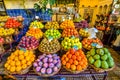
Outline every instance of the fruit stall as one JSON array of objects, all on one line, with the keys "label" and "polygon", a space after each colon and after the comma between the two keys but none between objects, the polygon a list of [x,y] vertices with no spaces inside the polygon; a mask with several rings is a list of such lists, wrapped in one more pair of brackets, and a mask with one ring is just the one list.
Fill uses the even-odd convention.
[{"label": "fruit stall", "polygon": [[[59,23],[55,21],[49,21],[44,24],[40,21],[35,19],[36,20],[31,21],[27,27],[22,24],[24,20],[24,18],[20,16],[14,17],[10,17],[5,16],[6,21],[1,21],[4,22],[4,23],[0,29],[1,35],[0,33],[1,39],[1,49],[4,49],[2,53],[1,54],[1,66],[0,73],[4,76],[8,75],[9,76],[5,78],[12,78],[16,80],[15,78],[19,79],[24,78],[31,78],[29,77],[36,78],[43,78],[48,77],[46,78],[51,78],[72,77],[70,76],[78,77],[82,76],[85,77],[89,76],[96,80],[98,75],[99,76],[100,76],[105,80],[107,76],[107,71],[108,71],[112,70],[115,66],[114,61],[108,49],[104,47],[100,39],[95,36],[95,35],[91,37],[91,28],[86,27],[88,26],[82,27],[76,26],[74,22],[71,20],[66,19],[66,20],[60,23]],[[11,45],[9,51],[5,51],[8,50],[4,48],[4,44]],[[8,42],[4,42],[6,41],[4,39],[9,35]],[[22,33],[21,32],[25,33],[24,35],[18,36]],[[19,42],[18,40],[19,37]],[[3,78],[5,77],[0,77]]]},{"label": "fruit stall", "polygon": [[[46,78],[51,79],[58,79],[62,80],[67,77],[73,77],[77,78],[79,77],[91,79],[91,78],[95,80],[99,79],[99,77],[103,79],[101,80],[106,80],[107,76],[107,71],[110,71],[114,69],[115,65],[113,57],[111,56],[111,52],[104,46],[102,42],[96,35],[97,31],[98,32],[96,28],[90,28],[88,22],[83,19],[71,20],[73,19],[67,18],[60,21],[62,22],[56,21],[52,21],[51,18],[51,10],[47,9],[44,13],[44,5],[42,9],[43,13],[37,12],[35,13],[40,15],[38,16],[29,16],[29,17],[22,14],[22,16],[13,15],[11,14],[8,16],[0,16],[0,60],[1,58],[0,65],[0,79],[7,80],[19,80],[23,79],[28,80],[31,78],[42,79]],[[36,4],[34,6],[36,11],[40,10],[39,9],[38,6],[40,5]],[[19,12],[19,10],[16,10],[16,13]],[[8,12],[12,12],[9,9]],[[34,9],[30,11],[34,12]],[[44,17],[47,16],[47,18]]]}]

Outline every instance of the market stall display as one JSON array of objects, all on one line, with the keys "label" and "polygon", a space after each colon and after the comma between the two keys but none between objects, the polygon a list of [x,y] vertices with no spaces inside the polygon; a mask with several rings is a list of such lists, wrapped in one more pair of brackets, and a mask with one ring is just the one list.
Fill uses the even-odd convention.
[{"label": "market stall display", "polygon": [[79,39],[79,38],[72,37],[68,38],[70,37],[65,37],[63,41],[61,43],[62,49],[65,50],[69,50],[71,48],[81,49],[82,48],[82,44]]},{"label": "market stall display", "polygon": [[61,68],[61,62],[60,57],[56,54],[50,54],[46,55],[48,54],[42,54],[44,55],[40,55],[37,60],[33,63],[33,69],[35,72],[36,73],[40,76],[45,77],[53,76],[54,75],[58,73]]},{"label": "market stall display", "polygon": [[79,37],[79,35],[76,29],[72,27],[67,28],[63,29],[62,36],[63,37],[73,37],[71,36]]},{"label": "market stall display", "polygon": [[34,62],[35,58],[35,56],[33,52],[34,51],[26,50],[27,51],[21,50],[17,50],[12,53],[11,54],[7,59],[7,60],[4,66],[6,71],[11,74],[24,74],[28,72],[30,67],[31,67],[33,62]]},{"label": "market stall display", "polygon": [[61,36],[61,32],[60,34],[59,30],[53,29],[50,29],[46,30],[44,34],[47,39],[59,39]]},{"label": "market stall display", "polygon": [[4,22],[6,21],[11,17],[9,16],[0,16],[0,22]]},{"label": "market stall display", "polygon": [[38,28],[31,28],[27,31],[26,36],[32,36],[36,38],[37,39],[38,39],[42,38],[43,34],[43,32]]},{"label": "market stall display", "polygon": [[38,28],[43,29],[44,27],[44,26],[41,22],[36,20],[37,21],[34,21],[30,23],[30,27],[28,28]]},{"label": "market stall display", "polygon": [[87,68],[88,64],[86,56],[85,56],[83,51],[80,49],[76,50],[73,48],[71,48],[67,53],[62,56],[61,61],[62,59],[62,64],[65,69],[75,74],[81,73],[80,72],[85,70]]},{"label": "market stall display", "polygon": [[59,29],[59,23],[55,21],[50,21],[52,22],[47,22],[45,25],[45,29]]},{"label": "market stall display", "polygon": [[86,38],[85,37],[82,41],[82,44],[85,49],[89,50],[93,48],[99,47],[103,47],[103,45],[101,41],[97,38],[90,39]]},{"label": "market stall display", "polygon": [[60,25],[60,28],[63,29],[73,27],[74,29],[75,26],[72,20],[67,20],[63,21]]},{"label": "market stall display", "polygon": [[23,48],[27,50],[34,50],[38,48],[39,44],[39,40],[38,40],[35,38],[31,36],[23,36],[17,47],[20,49],[21,48]]},{"label": "market stall display", "polygon": [[80,36],[84,37],[88,37],[89,36],[88,29],[89,28],[83,28],[82,30],[82,27],[79,31]]},{"label": "market stall display", "polygon": [[90,64],[95,70],[100,72],[112,70],[114,66],[115,66],[114,61],[108,49],[106,48],[102,48],[94,49],[95,48],[92,49],[86,53],[86,57],[87,57]]},{"label": "market stall display", "polygon": [[38,51],[49,54],[51,53],[55,53],[59,51],[61,47],[59,41],[56,39],[51,40],[49,39],[44,38],[41,42],[38,49],[40,50]]}]

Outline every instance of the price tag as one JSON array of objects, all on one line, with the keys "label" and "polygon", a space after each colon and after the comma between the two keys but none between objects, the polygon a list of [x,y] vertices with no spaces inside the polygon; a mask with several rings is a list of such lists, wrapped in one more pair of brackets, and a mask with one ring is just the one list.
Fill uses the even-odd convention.
[{"label": "price tag", "polygon": [[102,46],[98,44],[97,43],[96,48],[102,48],[104,46]]},{"label": "price tag", "polygon": [[22,51],[26,52],[26,49],[24,48],[20,48],[20,50],[24,50]]},{"label": "price tag", "polygon": [[74,45],[73,48],[76,50],[78,50],[78,46]]},{"label": "price tag", "polygon": [[92,43],[91,46],[96,47],[97,43]]},{"label": "price tag", "polygon": [[53,39],[53,37],[51,36],[50,37],[49,35],[48,40],[50,43]]}]

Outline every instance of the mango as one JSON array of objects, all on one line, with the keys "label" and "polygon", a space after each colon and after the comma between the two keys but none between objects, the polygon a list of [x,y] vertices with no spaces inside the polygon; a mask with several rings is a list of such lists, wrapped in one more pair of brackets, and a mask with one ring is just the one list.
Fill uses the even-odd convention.
[{"label": "mango", "polygon": [[100,68],[101,66],[101,61],[100,60],[96,60],[94,64],[95,67]]},{"label": "mango", "polygon": [[92,57],[97,60],[98,59],[100,59],[100,56],[97,54]]},{"label": "mango", "polygon": [[101,59],[105,61],[105,59],[106,61],[108,57],[107,54],[103,54],[105,55],[101,56]]},{"label": "mango", "polygon": [[106,69],[110,68],[109,67],[106,61],[102,61],[101,64],[101,68]]},{"label": "mango", "polygon": [[93,64],[95,60],[94,59],[91,55],[88,60],[90,64]]}]

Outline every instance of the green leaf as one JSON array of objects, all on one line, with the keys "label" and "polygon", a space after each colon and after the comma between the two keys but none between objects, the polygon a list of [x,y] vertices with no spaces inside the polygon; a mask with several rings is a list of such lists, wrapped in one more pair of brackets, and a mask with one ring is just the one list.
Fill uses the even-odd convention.
[{"label": "green leaf", "polygon": [[48,1],[50,5],[54,5],[56,1],[57,0],[48,0]]}]

